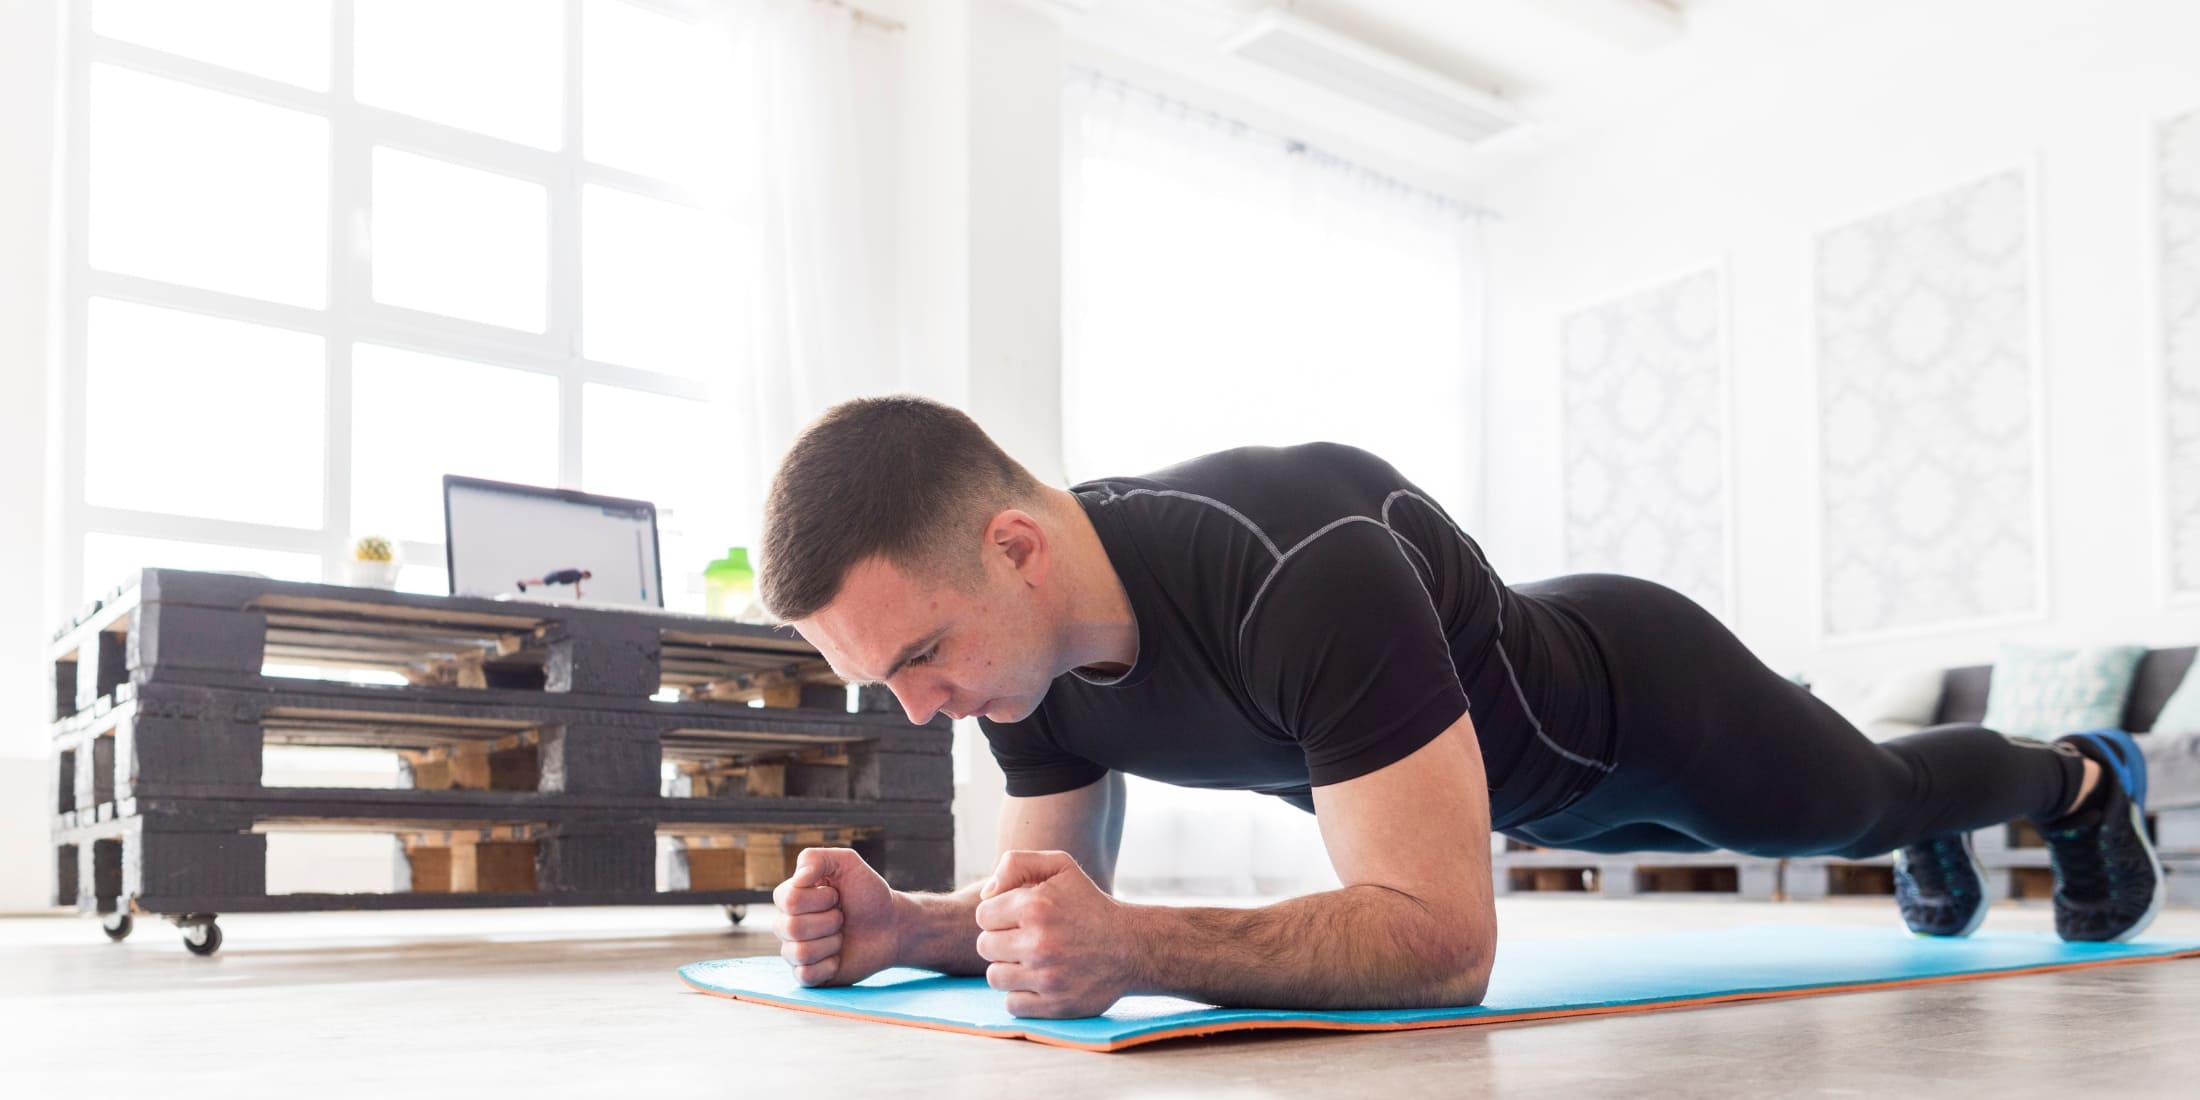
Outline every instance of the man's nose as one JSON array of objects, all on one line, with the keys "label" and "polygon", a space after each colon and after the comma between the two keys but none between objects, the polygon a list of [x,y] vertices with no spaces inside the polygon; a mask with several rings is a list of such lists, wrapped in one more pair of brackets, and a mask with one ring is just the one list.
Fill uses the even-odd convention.
[{"label": "man's nose", "polygon": [[912,724],[923,725],[929,723],[951,694],[943,689],[929,690],[912,685],[891,685]]}]

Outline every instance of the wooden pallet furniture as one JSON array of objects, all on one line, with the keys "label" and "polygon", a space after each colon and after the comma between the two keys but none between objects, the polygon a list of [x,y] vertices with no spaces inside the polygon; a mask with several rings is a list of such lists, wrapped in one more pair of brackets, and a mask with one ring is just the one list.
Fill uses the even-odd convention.
[{"label": "wooden pallet furniture", "polygon": [[[618,904],[750,904],[763,902],[805,845],[852,845],[900,889],[952,887],[952,773],[948,722],[913,727],[884,692],[852,693],[792,631],[665,613],[429,596],[150,568],[53,637],[54,839],[59,901],[105,917],[110,936],[127,935],[132,914],[157,914],[183,925],[194,951],[219,947],[219,912]],[[387,894],[268,894],[266,836],[294,830],[388,834],[406,864],[406,888]],[[269,747],[370,749],[396,754],[398,785],[391,789],[281,786],[262,781]],[[380,683],[271,674],[302,669]]]},{"label": "wooden pallet furniture", "polygon": [[[2009,899],[2044,899],[2052,896],[2053,884],[2050,854],[2036,829],[2029,822],[2018,821],[1973,832],[1973,846],[1986,873],[1986,896],[1990,901]],[[1787,859],[1783,882],[1787,897],[1805,900],[1835,895],[1874,894],[1893,895],[1893,858],[1889,855],[1866,860],[1851,860],[1828,857]]]},{"label": "wooden pallet furniture", "polygon": [[1586,892],[1609,898],[1636,897],[1649,894],[1715,894],[1762,900],[1774,898],[1780,890],[1780,860],[1752,857],[1730,852],[1678,853],[1648,852],[1624,853],[1593,853],[1535,847],[1501,836],[1492,845],[1493,882],[1498,896],[1530,892]]}]

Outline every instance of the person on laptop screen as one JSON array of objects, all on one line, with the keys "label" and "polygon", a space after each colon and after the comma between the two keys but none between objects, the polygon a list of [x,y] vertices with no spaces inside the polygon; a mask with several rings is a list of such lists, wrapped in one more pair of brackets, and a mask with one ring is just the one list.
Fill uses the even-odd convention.
[{"label": "person on laptop screen", "polygon": [[605,604],[649,608],[663,608],[656,510],[649,502],[450,475],[444,478],[446,534],[451,594],[544,602]]}]

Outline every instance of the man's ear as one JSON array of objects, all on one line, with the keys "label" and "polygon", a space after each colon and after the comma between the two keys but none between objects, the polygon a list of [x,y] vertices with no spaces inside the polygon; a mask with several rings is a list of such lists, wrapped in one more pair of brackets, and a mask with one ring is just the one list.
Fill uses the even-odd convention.
[{"label": "man's ear", "polygon": [[1044,582],[1051,565],[1051,547],[1047,531],[1033,515],[1020,509],[1007,509],[995,515],[988,525],[986,533],[986,550],[1000,552],[1027,584],[1039,584]]}]

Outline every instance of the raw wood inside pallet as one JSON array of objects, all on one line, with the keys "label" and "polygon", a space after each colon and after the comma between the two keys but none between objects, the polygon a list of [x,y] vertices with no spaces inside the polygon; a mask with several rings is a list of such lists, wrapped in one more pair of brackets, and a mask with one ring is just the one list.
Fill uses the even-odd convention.
[{"label": "raw wood inside pallet", "polygon": [[[325,748],[388,750],[402,758],[411,790],[534,791],[541,789],[543,741],[557,734],[557,727],[508,719],[412,715],[335,709],[287,707],[270,709],[261,720],[264,744],[271,748]],[[696,797],[718,796],[851,798],[850,755],[861,739],[802,733],[681,728],[661,735],[662,759],[672,774],[667,795]],[[64,770],[75,764],[71,754],[63,754]]]},{"label": "raw wood inside pallet", "polygon": [[[267,664],[398,673],[412,684],[465,687],[541,687],[545,639],[555,627],[542,618],[269,594],[253,602],[267,614]],[[843,686],[827,664],[805,645],[795,639],[732,638],[695,631],[663,631],[660,642],[660,685],[684,700],[799,707],[804,686]]]},{"label": "raw wood inside pallet", "polygon": [[[399,884],[400,893],[533,893],[539,889],[539,866],[550,827],[537,823],[483,823],[401,820],[272,819],[254,825],[260,833],[387,833],[395,839],[403,855],[407,875]],[[684,877],[670,888],[699,891],[754,889],[769,890],[788,876],[801,849],[814,845],[849,845],[881,831],[873,826],[682,825],[658,834],[679,856]]]},{"label": "raw wood inside pallet", "polygon": [[[300,632],[270,630],[265,659],[269,669],[302,668],[346,672],[395,673],[411,685],[467,688],[541,689],[545,681],[542,652],[508,648],[510,637],[462,645],[429,639],[341,639],[342,645],[324,644],[331,636],[310,637]],[[677,700],[789,708],[803,706],[803,688],[810,686],[845,688],[822,660],[790,661],[776,655],[759,660],[682,661],[667,653],[660,663],[660,686]]]},{"label": "raw wood inside pallet", "polygon": [[1515,891],[1558,892],[1585,892],[1594,889],[1595,871],[1588,867],[1573,868],[1533,867],[1529,868],[1510,868],[1507,872],[1508,885]]},{"label": "raw wood inside pallet", "polygon": [[1826,864],[1827,895],[1891,895],[1894,891],[1893,870],[1890,864],[1846,864]]},{"label": "raw wood inside pallet", "polygon": [[532,825],[507,825],[397,834],[410,870],[409,890],[420,893],[533,893],[538,887],[538,863],[543,827]]},{"label": "raw wood inside pallet", "polygon": [[263,744],[271,748],[327,748],[388,750],[396,753],[403,762],[413,790],[539,790],[541,745],[546,728],[538,724],[502,719],[391,714],[311,708],[272,708],[262,719]]},{"label": "raw wood inside pallet", "polygon": [[2054,891],[2054,879],[2052,870],[2048,868],[2019,867],[2010,869],[2011,897],[2023,899],[2037,899],[2052,898]]},{"label": "raw wood inside pallet", "polygon": [[756,703],[772,707],[800,707],[804,686],[844,687],[846,683],[833,674],[829,665],[817,656],[796,657],[786,654],[759,653],[690,644],[675,645],[668,642],[661,647],[661,684],[687,700],[749,704]]},{"label": "raw wood inside pallet", "polygon": [[715,825],[682,827],[677,830],[660,830],[660,836],[674,848],[676,870],[667,889],[701,891],[744,889],[771,890],[792,874],[800,851],[806,847],[851,845],[881,831],[875,828],[860,826],[814,826],[806,827]]},{"label": "raw wood inside pallet", "polygon": [[551,828],[544,823],[455,821],[412,818],[396,819],[341,819],[276,817],[255,822],[251,831],[262,834],[380,834],[392,837],[402,855],[405,869],[397,884],[397,892],[436,894],[467,893],[534,893],[539,889],[538,869],[543,843]]},{"label": "raw wood inside pallet", "polygon": [[1739,870],[1731,866],[1691,866],[1657,867],[1637,867],[1633,872],[1636,890],[1645,893],[1683,893],[1688,892],[1733,893],[1739,889]]},{"label": "raw wood inside pallet", "polygon": [[754,797],[821,797],[846,799],[852,797],[850,765],[855,742],[818,736],[678,730],[662,735],[663,755],[674,773],[666,794],[677,797],[708,797],[732,794]]},{"label": "raw wood inside pallet", "polygon": [[[1632,891],[1642,893],[1735,893],[1740,885],[1738,868],[1731,866],[1636,866],[1621,872],[1630,875]],[[1573,867],[1513,867],[1507,869],[1507,883],[1513,891],[1560,892],[1598,891],[1610,888],[1603,880],[1606,872],[1594,866]]]},{"label": "raw wood inside pallet", "polygon": [[[248,605],[266,617],[263,665],[280,671],[319,670],[341,680],[346,672],[396,675],[411,685],[540,689],[545,683],[546,642],[559,627],[550,617],[281,594],[262,594]],[[804,687],[844,687],[826,663],[800,639],[748,636],[734,637],[696,630],[664,630],[660,636],[661,688],[684,700],[785,707],[801,706]],[[126,658],[134,614],[120,612],[81,644],[55,657],[56,720],[79,712],[126,680]],[[84,667],[97,668],[96,677],[79,677]],[[101,647],[97,655],[83,652],[90,644]]]}]

